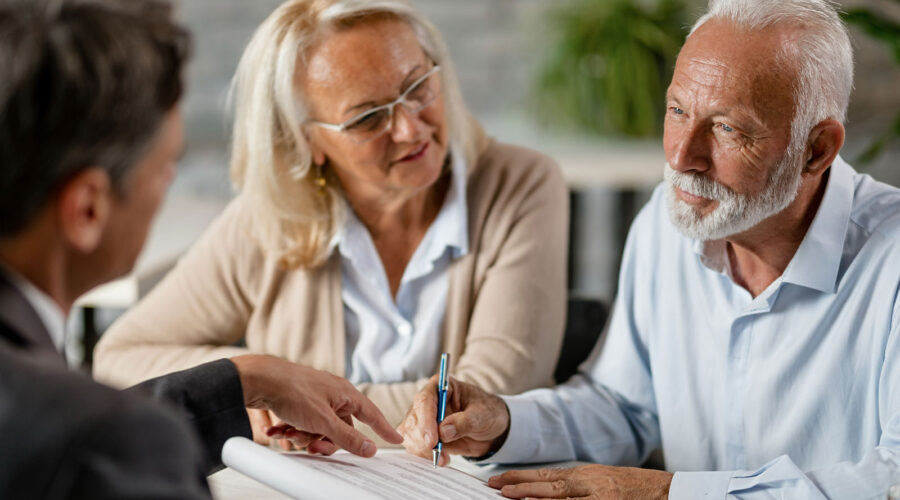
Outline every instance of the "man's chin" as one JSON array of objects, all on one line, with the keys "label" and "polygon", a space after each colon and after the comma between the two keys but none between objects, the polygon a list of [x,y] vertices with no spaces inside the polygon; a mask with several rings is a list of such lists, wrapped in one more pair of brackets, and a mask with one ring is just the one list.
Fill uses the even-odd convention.
[{"label": "man's chin", "polygon": [[734,234],[726,229],[720,221],[715,221],[717,215],[718,201],[715,208],[700,210],[677,199],[670,203],[668,212],[671,223],[682,235],[691,239],[702,241],[718,240]]}]

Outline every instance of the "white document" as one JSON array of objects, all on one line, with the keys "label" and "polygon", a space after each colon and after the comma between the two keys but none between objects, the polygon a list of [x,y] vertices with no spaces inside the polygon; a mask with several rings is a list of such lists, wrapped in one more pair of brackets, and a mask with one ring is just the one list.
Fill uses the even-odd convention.
[{"label": "white document", "polygon": [[375,457],[366,459],[347,453],[341,453],[328,457],[309,455],[303,452],[291,453],[280,453],[241,437],[233,437],[226,442],[222,452],[223,463],[230,467],[292,497],[305,500],[357,499],[362,500],[388,499],[393,500],[431,500],[484,499],[496,500],[501,497],[498,492],[479,479],[449,467],[433,469],[429,460],[402,453],[378,453]]}]

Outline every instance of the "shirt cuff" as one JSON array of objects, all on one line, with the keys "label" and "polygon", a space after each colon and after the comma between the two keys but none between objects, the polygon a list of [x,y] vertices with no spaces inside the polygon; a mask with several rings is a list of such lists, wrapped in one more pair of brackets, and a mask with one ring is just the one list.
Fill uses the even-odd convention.
[{"label": "shirt cuff", "polygon": [[705,498],[726,499],[733,472],[729,471],[699,471],[697,472],[676,472],[672,480],[668,496],[668,500],[692,500]]},{"label": "shirt cuff", "polygon": [[500,396],[506,404],[509,411],[510,421],[509,432],[503,445],[492,455],[482,460],[474,462],[479,464],[500,463],[516,463],[529,462],[528,458],[534,456],[539,444],[535,431],[538,427],[538,415],[535,403],[521,395],[516,396]]}]

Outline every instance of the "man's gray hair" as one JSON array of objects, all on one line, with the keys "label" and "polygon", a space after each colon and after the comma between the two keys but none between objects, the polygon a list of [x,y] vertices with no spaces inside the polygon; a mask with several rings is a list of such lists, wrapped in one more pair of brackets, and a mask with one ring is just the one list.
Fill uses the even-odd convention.
[{"label": "man's gray hair", "polygon": [[825,119],[834,119],[844,123],[853,83],[853,54],[848,32],[835,7],[827,0],[710,0],[708,12],[699,19],[691,30],[691,34],[709,20],[728,20],[740,27],[753,31],[761,30],[774,25],[787,25],[799,34],[782,48],[782,53],[778,55],[779,62],[798,69],[794,92],[795,111],[792,123],[792,145],[799,145],[805,142],[811,129]]}]

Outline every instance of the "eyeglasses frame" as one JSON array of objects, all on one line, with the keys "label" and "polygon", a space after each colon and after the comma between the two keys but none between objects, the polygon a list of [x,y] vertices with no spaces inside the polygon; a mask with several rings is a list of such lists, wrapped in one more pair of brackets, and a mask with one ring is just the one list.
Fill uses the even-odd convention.
[{"label": "eyeglasses frame", "polygon": [[360,141],[355,141],[348,132],[347,136],[353,142],[357,144],[364,144],[374,140],[382,136],[393,127],[394,109],[397,105],[404,105],[405,109],[414,113],[418,113],[426,107],[433,103],[437,96],[437,94],[428,102],[422,105],[419,109],[412,111],[406,104],[406,97],[410,92],[440,70],[442,66],[435,64],[432,68],[408,86],[406,90],[396,99],[390,102],[364,111],[339,124],[335,124],[316,120],[307,120],[307,124],[317,126],[337,132],[346,133],[347,128],[351,124],[367,114],[374,113],[386,109],[388,110],[388,119],[383,130],[375,134],[370,138]]}]

